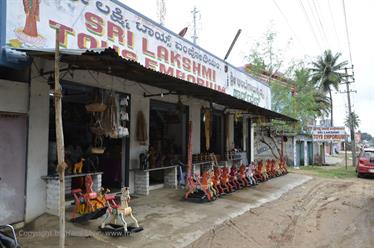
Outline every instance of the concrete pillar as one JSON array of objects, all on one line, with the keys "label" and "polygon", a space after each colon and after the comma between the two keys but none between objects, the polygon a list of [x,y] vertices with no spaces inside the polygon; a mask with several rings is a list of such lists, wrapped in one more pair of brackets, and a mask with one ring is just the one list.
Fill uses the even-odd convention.
[{"label": "concrete pillar", "polygon": [[229,151],[234,148],[234,117],[233,115],[229,115],[228,118],[228,122],[227,124],[228,126],[226,130],[227,130],[226,139],[226,150]]},{"label": "concrete pillar", "polygon": [[175,167],[168,169],[164,170],[164,187],[167,188],[172,188],[177,189],[178,182],[177,181],[177,167]]},{"label": "concrete pillar", "polygon": [[32,80],[30,84],[29,122],[28,137],[27,173],[26,174],[27,179],[26,192],[26,200],[25,221],[29,222],[45,212],[46,208],[46,184],[40,177],[47,175],[48,165],[48,146],[49,124],[49,86],[46,82],[34,80]]},{"label": "concrete pillar", "polygon": [[255,146],[255,136],[254,138],[255,133],[254,131],[255,127],[253,123],[251,124],[250,133],[250,138],[251,140],[250,145],[251,143],[250,149],[251,157],[251,161],[248,162],[250,162],[254,161],[254,157],[255,153],[254,154]]},{"label": "concrete pillar", "polygon": [[248,148],[247,147],[248,141],[247,143],[248,135],[248,118],[243,118],[243,141],[242,148],[243,146],[243,151],[247,151]]},{"label": "concrete pillar", "polygon": [[307,166],[309,163],[309,158],[308,154],[309,156],[308,151],[307,140],[305,140],[304,143],[304,166]]},{"label": "concrete pillar", "polygon": [[296,137],[294,137],[293,140],[293,152],[294,150],[293,155],[293,162],[294,160],[293,165],[295,167],[299,166],[297,164],[297,152],[296,141]]},{"label": "concrete pillar", "polygon": [[135,173],[134,183],[135,187],[135,194],[144,195],[149,195],[149,173],[148,171],[136,170]]}]

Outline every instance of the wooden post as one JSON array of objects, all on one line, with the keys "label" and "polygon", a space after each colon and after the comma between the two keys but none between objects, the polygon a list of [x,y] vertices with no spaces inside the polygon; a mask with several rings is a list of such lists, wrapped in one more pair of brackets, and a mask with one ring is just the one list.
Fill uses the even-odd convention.
[{"label": "wooden post", "polygon": [[60,83],[59,79],[60,75],[59,59],[60,61],[59,44],[59,28],[56,29],[55,52],[55,88],[54,92],[55,114],[56,142],[57,150],[57,158],[58,162],[57,169],[59,176],[60,197],[59,200],[59,247],[62,248],[65,246],[65,183],[64,179],[66,166],[64,159],[65,155],[64,148],[64,140],[62,120],[62,92]]}]

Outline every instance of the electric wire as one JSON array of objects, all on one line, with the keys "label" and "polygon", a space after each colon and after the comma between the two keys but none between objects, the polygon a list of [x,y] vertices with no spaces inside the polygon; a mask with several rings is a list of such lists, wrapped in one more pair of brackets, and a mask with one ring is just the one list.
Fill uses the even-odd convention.
[{"label": "electric wire", "polygon": [[321,44],[318,39],[316,33],[314,29],[311,21],[308,14],[307,15],[306,9],[304,5],[301,0],[298,0],[301,7],[303,11],[310,28],[312,32],[314,38],[320,50],[321,49],[322,51],[322,47]]},{"label": "electric wire", "polygon": [[347,39],[348,48],[351,65],[352,63],[353,65],[352,58],[351,50],[350,41],[348,28],[347,19],[346,10],[345,6],[345,2],[346,1],[342,0],[343,9],[345,22],[345,27]]},{"label": "electric wire", "polygon": [[320,25],[318,14],[315,12],[318,12],[315,5],[314,1],[307,1],[308,5],[312,15],[314,23],[316,23],[316,26],[321,37],[321,41],[322,39],[324,42],[324,48],[328,47],[326,36],[324,33],[324,31],[321,24]]},{"label": "electric wire", "polygon": [[324,27],[323,24],[323,17],[321,8],[319,7],[318,0],[316,4],[315,0],[312,0],[313,2],[314,7],[316,11],[316,14],[318,18],[323,34],[327,42],[329,48],[330,47],[329,38],[328,40],[327,32],[326,32]]},{"label": "electric wire", "polygon": [[273,0],[273,2],[285,20],[288,26],[298,42],[300,43],[301,47],[305,50],[306,50],[305,47],[302,42],[296,34],[296,33],[290,24],[290,22],[289,22],[287,17],[281,9],[279,5],[277,4],[276,0]]},{"label": "electric wire", "polygon": [[336,28],[335,19],[332,11],[331,4],[330,0],[328,0],[328,6],[330,15],[332,19],[334,31],[335,32],[335,36],[336,36],[339,49],[340,51],[342,47],[341,46],[340,39]]}]

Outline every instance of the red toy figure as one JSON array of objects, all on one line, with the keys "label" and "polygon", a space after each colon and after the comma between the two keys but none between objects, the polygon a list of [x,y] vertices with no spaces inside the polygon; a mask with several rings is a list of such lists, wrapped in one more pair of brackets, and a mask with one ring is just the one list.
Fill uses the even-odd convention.
[{"label": "red toy figure", "polygon": [[197,183],[192,175],[187,177],[187,192],[186,192],[184,197],[186,198],[184,199],[188,199],[189,195],[197,191]]},{"label": "red toy figure", "polygon": [[221,185],[220,174],[220,169],[217,167],[215,167],[213,172],[211,174],[212,181],[213,183],[213,187],[214,187],[216,191],[218,196],[220,196],[223,192],[224,194],[224,190]]},{"label": "red toy figure", "polygon": [[267,176],[268,174],[269,179],[273,177],[271,173],[271,160],[267,159],[269,160],[266,160],[266,164],[265,169]]},{"label": "red toy figure", "polygon": [[209,177],[209,175],[208,171],[204,171],[200,180],[200,189],[204,192],[208,199],[208,201],[211,201],[214,196],[214,192],[212,192],[211,186],[212,183]]},{"label": "red toy figure", "polygon": [[256,181],[262,182],[264,181],[264,177],[262,173],[263,162],[264,161],[260,160],[255,167],[255,170],[254,177]]},{"label": "red toy figure", "polygon": [[221,183],[224,188],[227,192],[227,193],[231,193],[233,190],[233,186],[230,182],[229,175],[229,171],[227,167],[225,166],[222,170]]},{"label": "red toy figure", "polygon": [[248,169],[246,167],[243,163],[239,168],[239,179],[238,179],[240,183],[243,187],[246,186],[246,187],[250,186],[247,176],[246,170]]},{"label": "red toy figure", "polygon": [[271,161],[271,171],[274,176],[274,177],[278,177],[279,175],[279,174],[276,168],[276,162],[273,158]]},{"label": "red toy figure", "polygon": [[235,165],[232,165],[230,169],[230,182],[236,190],[241,189],[240,184],[239,184],[237,175],[238,173],[237,169]]}]

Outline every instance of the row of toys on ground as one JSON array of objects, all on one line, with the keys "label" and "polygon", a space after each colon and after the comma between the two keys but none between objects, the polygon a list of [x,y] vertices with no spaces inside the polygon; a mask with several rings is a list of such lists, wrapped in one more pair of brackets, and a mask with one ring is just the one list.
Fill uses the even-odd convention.
[{"label": "row of toys on ground", "polygon": [[[100,231],[109,236],[126,236],[132,233],[143,231],[143,228],[139,225],[137,220],[132,213],[132,209],[129,205],[130,197],[128,186],[121,189],[121,195],[119,203],[116,200],[116,194],[110,194],[108,190],[100,189],[100,193],[93,190],[93,183],[91,175],[87,175],[85,178],[85,193],[80,189],[74,189],[71,191],[74,198],[75,208],[72,214],[71,222],[82,223],[92,219],[96,219],[104,215],[104,219],[99,227]],[[129,217],[133,222],[133,226],[129,226],[125,218]]]},{"label": "row of toys on ground", "polygon": [[285,160],[281,159],[280,161],[271,160],[267,160],[265,165],[262,159],[257,162],[253,162],[247,166],[243,164],[238,168],[234,165],[230,167],[224,166],[225,167],[214,166],[213,170],[206,170],[200,176],[196,174],[187,177],[187,190],[184,196],[185,200],[189,200],[203,202],[208,202],[216,199],[221,196],[243,188],[257,185],[258,183],[266,181],[272,178],[287,174],[287,166]]}]

